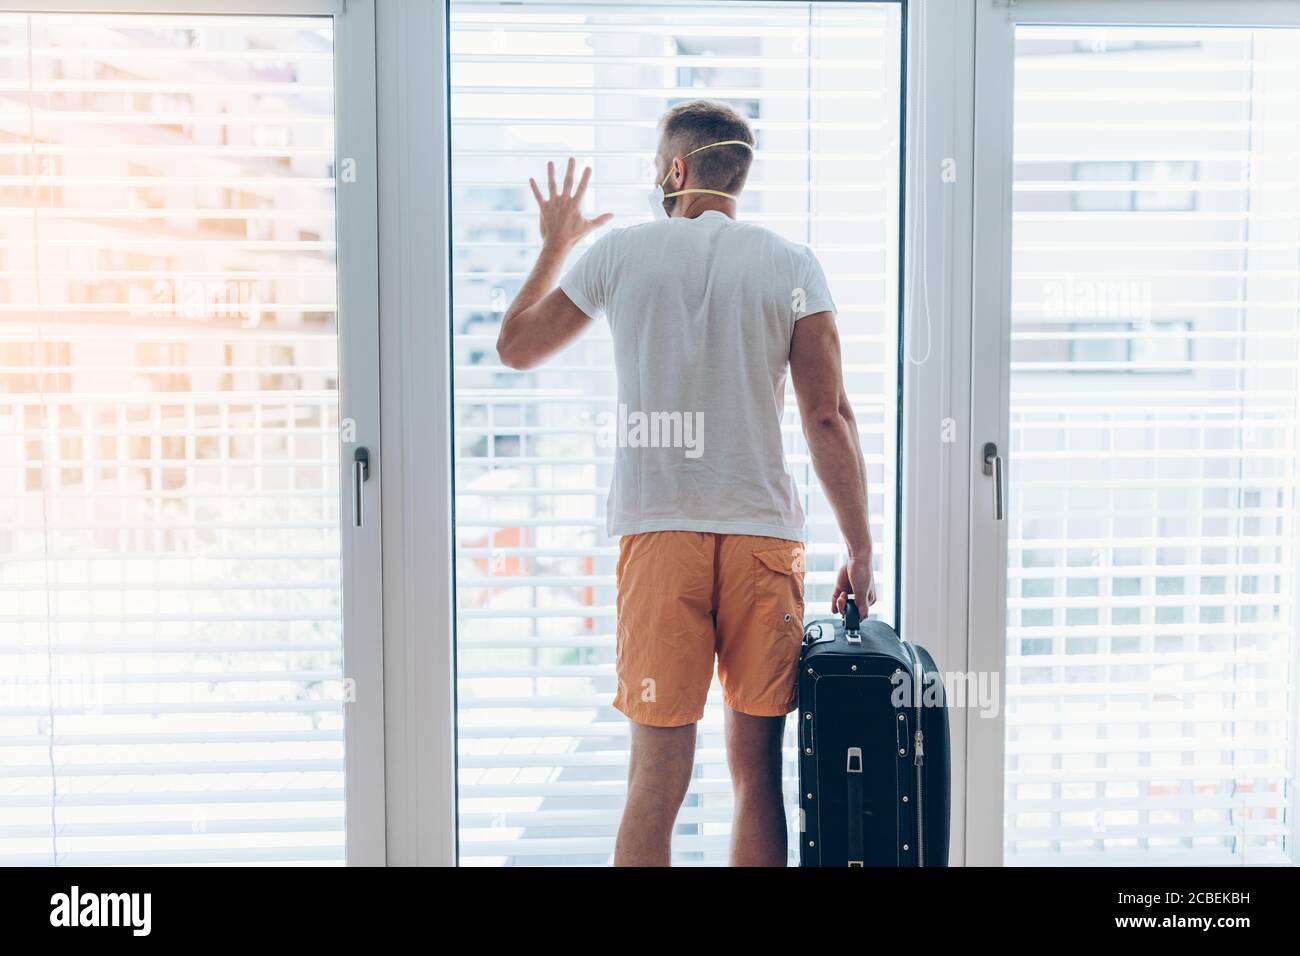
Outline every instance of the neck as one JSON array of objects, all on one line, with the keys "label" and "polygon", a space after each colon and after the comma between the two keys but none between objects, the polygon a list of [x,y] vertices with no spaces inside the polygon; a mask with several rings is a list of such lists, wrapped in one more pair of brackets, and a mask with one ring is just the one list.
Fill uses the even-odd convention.
[{"label": "neck", "polygon": [[673,217],[690,218],[696,218],[708,211],[718,211],[729,218],[736,219],[737,205],[735,200],[707,194],[695,193],[680,197],[673,211]]}]

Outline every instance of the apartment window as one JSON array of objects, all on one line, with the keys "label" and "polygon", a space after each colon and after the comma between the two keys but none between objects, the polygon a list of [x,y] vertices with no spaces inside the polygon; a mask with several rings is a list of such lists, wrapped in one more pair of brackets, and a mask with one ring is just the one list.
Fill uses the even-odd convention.
[{"label": "apartment window", "polygon": [[0,864],[336,863],[344,861],[343,720],[338,462],[338,341],[336,320],[333,33],[329,18],[0,14],[0,357],[0,666],[5,692],[0,723]]},{"label": "apartment window", "polygon": [[[1300,134],[1294,121],[1300,30],[1022,25],[1016,28],[1016,62],[1008,526],[1005,859],[1012,864],[1270,864],[1293,860],[1295,735],[1297,406],[1300,402],[1300,291],[1296,239],[1300,232]],[[1100,71],[1086,45],[1097,32],[1131,48]],[[1124,202],[1103,208],[1092,200],[1118,195]],[[1093,183],[1122,186],[1118,191],[1089,191]],[[1074,178],[1061,180],[1062,164],[1073,164]]]},{"label": "apartment window", "polygon": [[[542,369],[519,373],[499,366],[493,348],[500,320],[540,245],[527,177],[570,155],[594,167],[590,209],[616,213],[615,227],[647,220],[659,115],[676,102],[703,97],[725,100],[752,120],[759,147],[740,215],[812,247],[823,262],[838,305],[847,385],[860,423],[871,485],[870,505],[883,590],[878,614],[892,621],[896,530],[901,16],[892,3],[587,4],[456,2],[451,4],[452,314],[455,369],[459,850],[466,865],[607,863],[625,790],[627,723],[614,709],[614,570],[617,542],[604,535],[605,500],[613,458],[598,440],[598,415],[613,408],[614,382],[609,332],[600,324]],[[702,723],[696,773],[680,818],[675,850],[678,863],[725,863],[731,800],[722,749],[720,696],[713,694]],[[786,450],[809,517],[808,610],[827,605],[842,546],[830,509],[817,487],[790,394],[787,398]],[[792,752],[785,779],[796,780]]]}]

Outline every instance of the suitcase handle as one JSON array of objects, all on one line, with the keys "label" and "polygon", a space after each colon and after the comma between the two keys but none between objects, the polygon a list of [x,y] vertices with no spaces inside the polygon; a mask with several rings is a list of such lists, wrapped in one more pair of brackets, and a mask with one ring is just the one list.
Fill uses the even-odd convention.
[{"label": "suitcase handle", "polygon": [[852,594],[848,594],[844,614],[844,628],[851,641],[859,635],[861,620],[860,612]]}]

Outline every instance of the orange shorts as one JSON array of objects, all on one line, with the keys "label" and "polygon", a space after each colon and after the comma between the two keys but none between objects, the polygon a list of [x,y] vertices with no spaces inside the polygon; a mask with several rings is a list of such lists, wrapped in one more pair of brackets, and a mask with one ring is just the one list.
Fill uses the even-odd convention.
[{"label": "orange shorts", "polygon": [[621,536],[617,575],[617,693],[613,705],[637,723],[665,727],[689,724],[700,720],[713,673],[715,656],[725,702],[734,710],[754,716],[782,716],[795,708],[796,670],[803,634],[804,554],[803,543],[778,538],[688,531],[660,531]]}]

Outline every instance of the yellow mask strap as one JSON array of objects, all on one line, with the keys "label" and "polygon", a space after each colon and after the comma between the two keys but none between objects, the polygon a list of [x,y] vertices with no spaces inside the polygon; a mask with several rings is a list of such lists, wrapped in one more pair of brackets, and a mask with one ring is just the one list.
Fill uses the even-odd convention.
[{"label": "yellow mask strap", "polygon": [[[665,194],[665,199],[689,193],[702,193],[715,195],[734,200],[735,196],[716,190],[700,188],[696,189],[689,189]],[[733,145],[743,146],[753,152],[753,147],[749,143],[742,141],[722,141],[703,146],[693,150],[685,155],[683,159],[705,150],[720,146]],[[663,188],[671,174],[671,163],[670,167],[659,187]]]},{"label": "yellow mask strap", "polygon": [[682,190],[664,194],[664,198],[668,198],[680,196],[686,194],[701,193],[714,195],[734,200],[736,197],[730,194],[715,190],[703,188],[693,188]]}]

